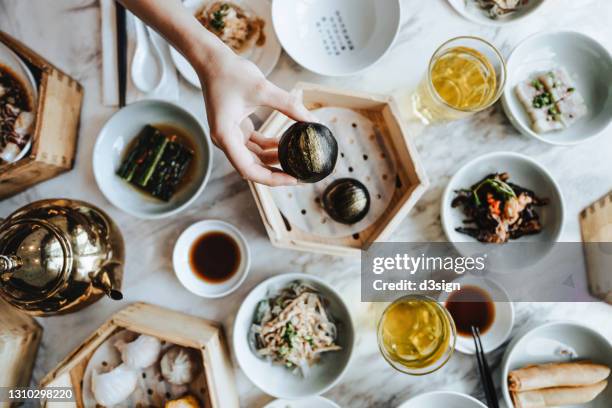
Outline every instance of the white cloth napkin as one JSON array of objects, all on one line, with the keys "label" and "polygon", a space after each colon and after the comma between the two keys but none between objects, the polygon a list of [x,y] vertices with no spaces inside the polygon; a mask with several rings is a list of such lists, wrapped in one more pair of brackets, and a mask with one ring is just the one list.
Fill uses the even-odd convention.
[{"label": "white cloth napkin", "polygon": [[[170,54],[170,47],[166,41],[156,33],[152,31],[151,40],[158,44],[162,52],[162,63],[166,72],[165,78],[156,89],[149,93],[145,94],[139,91],[134,85],[131,78],[131,65],[136,45],[135,37],[134,16],[127,11],[126,21],[128,42],[127,47],[128,58],[126,104],[145,99],[160,99],[172,101],[177,101],[179,97],[179,88],[178,75]],[[102,56],[103,60],[102,67],[103,87],[102,91],[103,103],[107,106],[117,106],[119,102],[117,59],[117,44],[116,7],[115,0],[100,0],[101,16],[101,26]]]}]

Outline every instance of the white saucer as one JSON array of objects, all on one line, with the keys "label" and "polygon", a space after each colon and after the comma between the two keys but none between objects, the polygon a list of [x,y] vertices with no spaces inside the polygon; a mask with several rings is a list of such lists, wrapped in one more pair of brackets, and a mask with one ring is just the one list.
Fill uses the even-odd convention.
[{"label": "white saucer", "polygon": [[[245,238],[239,230],[231,224],[218,220],[205,220],[196,223],[187,228],[180,236],[175,245],[173,253],[173,265],[175,273],[182,285],[191,292],[199,296],[206,298],[220,298],[228,295],[237,289],[244,281],[248,273],[250,266],[250,251]],[[235,241],[239,248],[240,252],[240,263],[237,270],[229,280],[219,283],[209,283],[197,277],[192,270],[189,261],[189,252],[194,242],[201,236],[209,232],[214,232],[217,231],[227,234]]]},{"label": "white saucer", "polygon": [[[266,41],[263,46],[254,48],[250,54],[244,56],[257,65],[264,75],[267,76],[271,73],[278,62],[282,51],[280,43],[274,31],[271,14],[271,6],[269,0],[233,0],[234,3],[250,11],[265,22],[264,31]],[[202,88],[197,74],[186,58],[171,46],[170,49],[173,61],[178,70],[185,79],[195,87]],[[194,14],[198,11],[205,5],[215,0],[185,0],[183,4],[188,9]]]},{"label": "white saucer", "polygon": [[[468,276],[465,276],[453,281],[461,284],[462,287],[467,286],[475,286],[485,291],[494,301],[495,312],[494,316],[494,320],[490,328],[485,332],[481,334],[481,340],[485,353],[491,352],[503,345],[505,341],[509,338],[514,324],[515,313],[513,304],[510,299],[508,293],[498,284],[488,279]],[[456,343],[456,350],[466,354],[472,355],[476,352],[472,336],[465,336],[458,333]],[[450,295],[444,291],[438,300],[444,304]]]}]

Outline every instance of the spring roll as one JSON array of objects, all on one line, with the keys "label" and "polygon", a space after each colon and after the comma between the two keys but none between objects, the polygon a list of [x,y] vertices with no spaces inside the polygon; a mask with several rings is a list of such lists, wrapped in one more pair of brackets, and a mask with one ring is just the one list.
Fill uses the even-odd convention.
[{"label": "spring roll", "polygon": [[572,387],[596,384],[606,379],[610,373],[610,368],[606,366],[585,361],[579,362],[555,363],[529,366],[516,370],[510,372],[508,376],[508,386],[509,390],[514,392],[556,387]]},{"label": "spring roll", "polygon": [[607,382],[605,380],[592,385],[577,387],[561,387],[511,393],[513,402],[515,408],[538,408],[555,407],[571,405],[584,404],[589,402],[596,398],[607,386]]}]

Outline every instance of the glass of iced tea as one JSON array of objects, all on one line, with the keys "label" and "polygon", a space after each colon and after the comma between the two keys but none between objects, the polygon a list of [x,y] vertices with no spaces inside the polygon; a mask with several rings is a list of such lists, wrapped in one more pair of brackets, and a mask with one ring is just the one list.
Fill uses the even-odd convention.
[{"label": "glass of iced tea", "polygon": [[451,316],[443,305],[431,298],[419,295],[409,295],[398,299],[386,308],[378,324],[377,336],[379,348],[383,356],[391,366],[404,373],[414,375],[423,375],[431,373],[439,369],[447,363],[455,350],[456,334],[455,325]]},{"label": "glass of iced tea", "polygon": [[460,119],[481,111],[493,105],[499,98],[503,91],[506,79],[506,68],[504,59],[500,53],[493,45],[482,39],[475,37],[464,36],[452,39],[441,45],[432,56],[427,73],[415,92],[410,97],[410,102],[413,113],[424,123],[429,124]]}]

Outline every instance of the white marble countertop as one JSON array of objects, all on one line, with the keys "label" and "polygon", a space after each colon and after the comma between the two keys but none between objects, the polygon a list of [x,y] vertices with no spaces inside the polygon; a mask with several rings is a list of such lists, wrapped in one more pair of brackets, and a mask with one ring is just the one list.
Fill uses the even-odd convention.
[{"label": "white marble countertop", "polygon": [[[75,77],[85,86],[85,93],[77,160],[74,170],[0,203],[0,216],[5,216],[17,208],[34,200],[61,196],[86,200],[104,208],[121,227],[127,243],[127,257],[122,302],[104,300],[76,314],[40,320],[45,332],[32,380],[36,382],[114,312],[135,301],[146,301],[221,322],[229,330],[240,301],[252,287],[266,277],[285,272],[303,272],[322,276],[342,291],[349,302],[359,334],[352,364],[342,382],[325,395],[344,407],[395,407],[408,398],[427,391],[454,390],[482,397],[474,359],[457,353],[443,370],[426,377],[416,378],[399,374],[382,359],[376,346],[374,323],[382,305],[359,303],[359,261],[281,250],[271,247],[246,183],[233,171],[222,153],[215,151],[213,176],[202,196],[182,214],[159,221],[141,221],[114,208],[100,193],[93,178],[91,164],[92,151],[98,131],[115,110],[101,105],[101,59],[99,10],[96,0],[0,0],[0,28],[14,35]],[[439,217],[439,200],[445,184],[461,163],[487,152],[503,150],[517,151],[535,158],[547,166],[559,182],[565,196],[568,218],[562,241],[579,241],[578,212],[612,188],[612,128],[596,139],[571,148],[554,147],[520,136],[497,107],[459,123],[431,128],[414,137],[432,186],[392,237],[398,241],[443,241]],[[530,34],[547,29],[570,29],[588,33],[612,51],[612,3],[608,0],[548,0],[537,16],[505,28],[482,27],[467,21],[455,13],[445,0],[403,0],[403,22],[398,39],[390,53],[373,68],[357,77],[338,79],[323,78],[303,70],[284,55],[270,79],[288,89],[297,81],[309,81],[380,93],[415,88],[434,49],[448,38],[463,34],[479,35],[493,42],[507,55],[518,42]],[[237,225],[245,234],[255,255],[250,274],[238,291],[221,300],[206,300],[195,296],[183,288],[173,274],[171,263],[172,245],[181,231],[196,220],[217,217]],[[518,304],[516,331],[526,324],[558,319],[576,320],[591,325],[612,340],[611,307],[603,304],[533,304]],[[237,368],[236,373],[242,407],[257,408],[272,399],[256,389]],[[200,116],[203,111],[202,96],[183,81],[181,85],[181,104]],[[503,349],[490,356],[493,367],[498,367]]]}]

